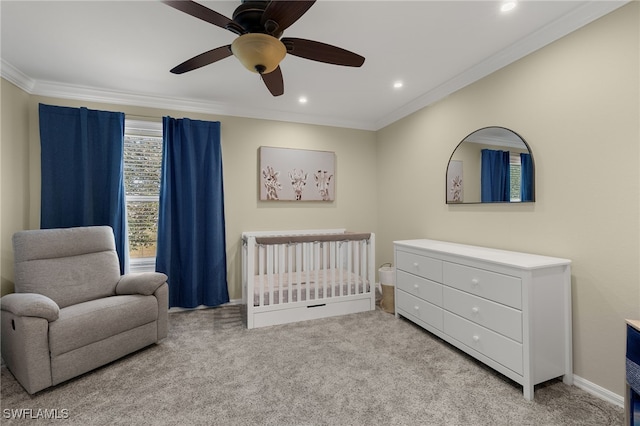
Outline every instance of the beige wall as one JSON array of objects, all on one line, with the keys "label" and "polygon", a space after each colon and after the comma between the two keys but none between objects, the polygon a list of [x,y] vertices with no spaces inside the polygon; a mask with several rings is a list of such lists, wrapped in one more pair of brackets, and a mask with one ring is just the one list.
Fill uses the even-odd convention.
[{"label": "beige wall", "polygon": [[11,244],[11,236],[15,231],[28,228],[29,224],[29,173],[28,114],[28,103],[29,95],[8,82],[1,80],[0,92],[1,104],[0,125],[1,129],[0,160],[0,197],[1,201],[0,218],[0,294],[5,294],[13,291],[13,252]]},{"label": "beige wall", "polygon": [[[368,131],[338,128],[165,110],[30,96],[2,79],[2,102],[8,106],[2,110],[3,130],[2,137],[3,165],[2,174],[3,226],[2,230],[3,294],[13,289],[11,236],[17,229],[39,228],[40,202],[40,158],[38,116],[38,103],[121,111],[130,117],[148,117],[160,120],[163,115],[220,121],[223,157],[229,292],[232,299],[241,299],[241,250],[240,237],[242,231],[263,230],[325,228],[345,228],[362,231],[376,231],[376,217],[374,213],[377,203],[376,172],[371,166],[375,161],[375,133]],[[336,200],[330,203],[314,202],[258,202],[258,150],[259,146],[272,146],[332,151],[336,153]],[[5,138],[5,114],[9,124]]]},{"label": "beige wall", "polygon": [[[639,5],[635,2],[443,100],[377,132],[198,114],[30,96],[2,80],[2,231],[2,292],[9,291],[12,279],[10,235],[16,230],[39,226],[39,151],[37,102],[123,111],[130,115],[158,117],[165,115],[222,121],[222,132],[230,289],[232,298],[240,298],[240,233],[245,230],[338,227],[377,232],[378,264],[392,260],[392,240],[426,237],[571,258],[573,262],[574,371],[578,376],[621,395],[624,375],[624,318],[640,318],[640,210]],[[512,128],[525,138],[531,147],[536,165],[536,203],[517,205],[445,205],[446,163],[460,140],[475,129],[492,125]],[[260,145],[329,150],[337,152],[337,200],[330,204],[261,203],[257,201],[257,150]]]},{"label": "beige wall", "polygon": [[[379,207],[378,258],[392,260],[392,241],[397,239],[430,238],[564,257],[572,260],[574,373],[619,395],[623,395],[625,336],[624,318],[640,318],[640,132],[639,3],[633,3],[425,109],[378,131]],[[448,158],[459,141],[475,129],[491,125],[503,126],[517,131],[530,145],[536,165],[536,203],[521,205],[444,205],[445,175]]]}]

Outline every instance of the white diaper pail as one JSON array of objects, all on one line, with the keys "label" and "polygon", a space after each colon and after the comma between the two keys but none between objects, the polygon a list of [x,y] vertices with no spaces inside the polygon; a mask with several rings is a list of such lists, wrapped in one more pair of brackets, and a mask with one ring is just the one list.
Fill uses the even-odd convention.
[{"label": "white diaper pail", "polygon": [[383,310],[388,313],[395,313],[395,268],[391,266],[391,263],[385,263],[378,270],[381,287],[382,299],[380,305]]}]

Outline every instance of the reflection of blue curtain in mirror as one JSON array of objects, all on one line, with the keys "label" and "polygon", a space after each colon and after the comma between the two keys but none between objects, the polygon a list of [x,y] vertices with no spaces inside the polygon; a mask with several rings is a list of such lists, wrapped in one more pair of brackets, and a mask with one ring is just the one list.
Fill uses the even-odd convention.
[{"label": "reflection of blue curtain in mirror", "polygon": [[524,202],[529,201],[533,201],[533,164],[532,159],[530,154],[524,153],[520,153],[521,165],[521,201]]},{"label": "reflection of blue curtain in mirror", "polygon": [[509,157],[509,151],[483,149],[481,152],[481,202],[510,202],[510,180]]}]

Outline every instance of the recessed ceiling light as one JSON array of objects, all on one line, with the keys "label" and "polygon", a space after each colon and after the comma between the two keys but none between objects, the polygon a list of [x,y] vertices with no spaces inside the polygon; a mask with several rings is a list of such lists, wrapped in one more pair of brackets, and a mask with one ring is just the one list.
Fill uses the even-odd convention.
[{"label": "recessed ceiling light", "polygon": [[302,104],[306,104],[307,102],[307,98],[305,96],[301,96],[300,98],[299,96],[298,102]]},{"label": "recessed ceiling light", "polygon": [[517,3],[516,1],[505,1],[502,5],[500,10],[502,11],[500,12],[507,12],[512,10],[516,7]]},{"label": "recessed ceiling light", "polygon": [[397,89],[401,88],[402,86],[403,88],[403,82],[401,81],[396,81],[395,83],[394,81],[393,87]]}]

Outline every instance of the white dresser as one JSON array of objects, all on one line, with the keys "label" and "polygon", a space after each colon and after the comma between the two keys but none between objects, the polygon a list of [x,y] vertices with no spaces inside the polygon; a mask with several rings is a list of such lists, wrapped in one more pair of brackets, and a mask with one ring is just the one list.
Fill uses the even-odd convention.
[{"label": "white dresser", "polygon": [[571,274],[570,260],[424,239],[394,242],[396,273],[395,315],[406,318],[479,360],[523,386],[524,398],[533,400],[534,385],[561,376],[566,384],[573,383],[572,368]]}]

